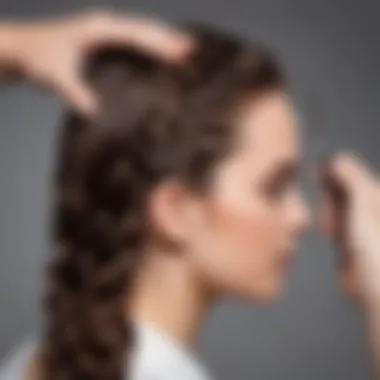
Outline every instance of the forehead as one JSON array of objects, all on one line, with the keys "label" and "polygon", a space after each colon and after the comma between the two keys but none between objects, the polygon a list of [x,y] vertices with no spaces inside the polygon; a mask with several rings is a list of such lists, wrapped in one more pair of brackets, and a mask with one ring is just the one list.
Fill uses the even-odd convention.
[{"label": "forehead", "polygon": [[287,160],[295,159],[299,158],[300,150],[299,122],[293,106],[288,96],[284,92],[276,91],[264,95],[257,99],[248,100],[241,109],[237,122],[239,153],[251,162],[275,161],[286,159]]}]

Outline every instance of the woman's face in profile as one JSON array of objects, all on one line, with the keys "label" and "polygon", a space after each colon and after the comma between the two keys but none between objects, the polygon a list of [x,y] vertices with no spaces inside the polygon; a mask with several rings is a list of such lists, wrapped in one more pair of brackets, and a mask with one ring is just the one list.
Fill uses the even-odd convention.
[{"label": "woman's face in profile", "polygon": [[303,201],[297,181],[297,175],[301,152],[298,122],[292,105],[285,94],[279,91],[269,93],[246,103],[240,112],[235,125],[237,137],[237,144],[232,152],[217,166],[210,196],[199,205],[197,221],[193,226],[191,233],[193,245],[187,256],[190,266],[206,285],[218,293],[225,293],[256,300],[271,300],[282,292],[285,276],[291,267],[292,257],[300,235],[310,223],[309,211]]}]

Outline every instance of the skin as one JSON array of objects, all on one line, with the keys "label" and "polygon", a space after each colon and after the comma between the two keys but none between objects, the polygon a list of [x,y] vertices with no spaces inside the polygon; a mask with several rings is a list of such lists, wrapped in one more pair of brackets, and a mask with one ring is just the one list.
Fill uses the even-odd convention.
[{"label": "skin", "polygon": [[[134,297],[132,310],[135,319],[155,326],[188,348],[194,344],[203,318],[215,299],[223,295],[242,297],[256,303],[273,301],[281,295],[291,259],[300,236],[311,223],[309,211],[302,198],[295,177],[301,153],[299,138],[299,127],[296,114],[288,98],[281,92],[272,92],[254,102],[248,101],[236,123],[236,131],[240,145],[216,168],[213,186],[208,196],[200,198],[190,193],[178,183],[164,183],[152,195],[151,209],[152,225],[176,244],[179,249],[173,251],[152,247],[146,263],[142,269]],[[379,374],[380,344],[380,285],[377,277],[380,272],[380,184],[377,174],[372,171],[367,164],[351,153],[339,153],[331,160],[331,171],[346,189],[348,196],[347,239],[345,246],[349,247],[349,265],[340,269],[338,277],[343,290],[360,305],[364,313],[376,368]],[[334,206],[325,196],[321,201],[320,224],[327,238],[333,238],[335,227],[333,223]]]},{"label": "skin", "polygon": [[3,83],[10,80],[19,75],[38,85],[51,90],[56,93],[71,106],[90,116],[96,113],[96,100],[91,92],[82,81],[80,75],[80,67],[86,54],[104,44],[113,43],[136,47],[148,53],[174,63],[180,63],[192,46],[191,37],[173,29],[161,21],[130,15],[114,14],[108,11],[89,11],[55,19],[42,20],[30,22],[8,21],[0,23],[0,76]]},{"label": "skin", "polygon": [[[171,253],[154,245],[136,288],[133,311],[136,317],[156,325],[185,344],[189,344],[196,334],[197,328],[208,307],[218,294],[227,293],[253,300],[274,300],[281,292],[287,265],[282,263],[296,244],[297,237],[308,224],[308,213],[293,185],[289,187],[282,201],[275,205],[263,196],[261,191],[265,175],[275,163],[275,158],[298,160],[297,134],[289,104],[276,99],[249,109],[256,115],[255,127],[243,129],[244,119],[249,124],[249,110],[240,120],[241,134],[261,140],[263,145],[248,139],[243,147],[221,165],[217,171],[213,196],[208,199],[200,199],[189,193],[178,183],[165,184],[152,196],[151,213],[153,225],[180,242],[181,249]],[[135,46],[173,62],[180,62],[191,48],[193,41],[161,23],[130,15],[116,16],[109,12],[95,11],[53,20],[29,22],[4,21],[0,23],[0,76],[3,83],[21,77],[58,94],[64,101],[86,114],[93,115],[96,111],[96,100],[79,78],[80,63],[89,51],[106,42],[114,42]],[[350,265],[340,273],[341,284],[346,292],[361,305],[367,324],[376,367],[380,373],[380,313],[380,230],[380,182],[377,175],[366,162],[350,152],[341,152],[332,161],[332,174],[344,185],[348,193],[347,242]],[[326,236],[330,238],[335,234],[331,215],[336,211],[328,198],[321,199],[321,226]],[[30,373],[32,378],[40,378],[32,362]],[[269,116],[272,112],[280,118],[269,124]],[[289,128],[279,126],[281,117]],[[255,128],[265,121],[267,128]],[[259,146],[266,146],[259,155]],[[233,182],[232,178],[239,181],[239,187]],[[250,142],[253,149],[247,149]]]},{"label": "skin", "polygon": [[164,183],[152,195],[150,211],[153,226],[158,229],[178,247],[174,252],[168,252],[158,247],[151,247],[146,265],[142,268],[141,280],[137,289],[134,310],[136,318],[157,326],[187,345],[193,342],[201,319],[213,300],[222,295],[230,295],[254,301],[267,302],[277,298],[283,291],[284,283],[298,238],[311,222],[309,211],[302,198],[296,181],[297,167],[300,156],[298,122],[292,106],[286,95],[281,92],[270,92],[259,99],[249,100],[240,112],[235,124],[237,143],[232,152],[217,166],[211,187],[206,197],[193,194],[178,184]]},{"label": "skin", "polygon": [[[349,257],[349,265],[340,272],[340,282],[346,293],[360,305],[363,311],[372,351],[377,378],[380,378],[380,285],[379,281],[380,263],[380,181],[377,173],[373,171],[365,161],[349,152],[337,155],[332,165],[333,173],[345,187],[348,194],[347,237],[345,244],[349,249],[346,253]],[[322,220],[326,221],[325,230],[326,236],[333,236],[335,227],[331,217],[335,211],[327,198],[324,202]]]}]

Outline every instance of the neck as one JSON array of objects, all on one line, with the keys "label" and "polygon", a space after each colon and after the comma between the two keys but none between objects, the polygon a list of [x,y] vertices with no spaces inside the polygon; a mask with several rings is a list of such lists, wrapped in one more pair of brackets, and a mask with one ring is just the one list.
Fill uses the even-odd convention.
[{"label": "neck", "polygon": [[193,348],[205,313],[210,305],[212,298],[191,272],[185,262],[178,257],[164,254],[159,255],[149,255],[149,260],[145,263],[138,275],[128,312],[132,317],[133,321],[151,325],[188,348]]}]

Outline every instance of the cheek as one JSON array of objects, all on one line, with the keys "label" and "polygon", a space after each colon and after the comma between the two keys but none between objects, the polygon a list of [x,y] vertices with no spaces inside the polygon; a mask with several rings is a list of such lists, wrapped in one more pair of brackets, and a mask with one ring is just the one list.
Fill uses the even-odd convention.
[{"label": "cheek", "polygon": [[229,251],[235,251],[231,257],[238,266],[239,262],[243,266],[250,263],[264,263],[267,255],[271,248],[273,236],[276,232],[277,222],[275,218],[263,208],[247,204],[246,207],[238,208],[231,207],[230,205],[220,205],[216,212],[213,225],[216,239],[219,236]]},{"label": "cheek", "polygon": [[200,232],[202,245],[196,252],[198,262],[206,279],[220,291],[244,295],[260,295],[269,284],[265,283],[273,283],[273,277],[278,275],[277,249],[278,243],[281,239],[280,235],[281,229],[278,215],[260,201],[255,202],[252,198],[245,200],[240,198],[238,202],[228,202],[222,201],[216,202],[208,208],[203,226]]}]

